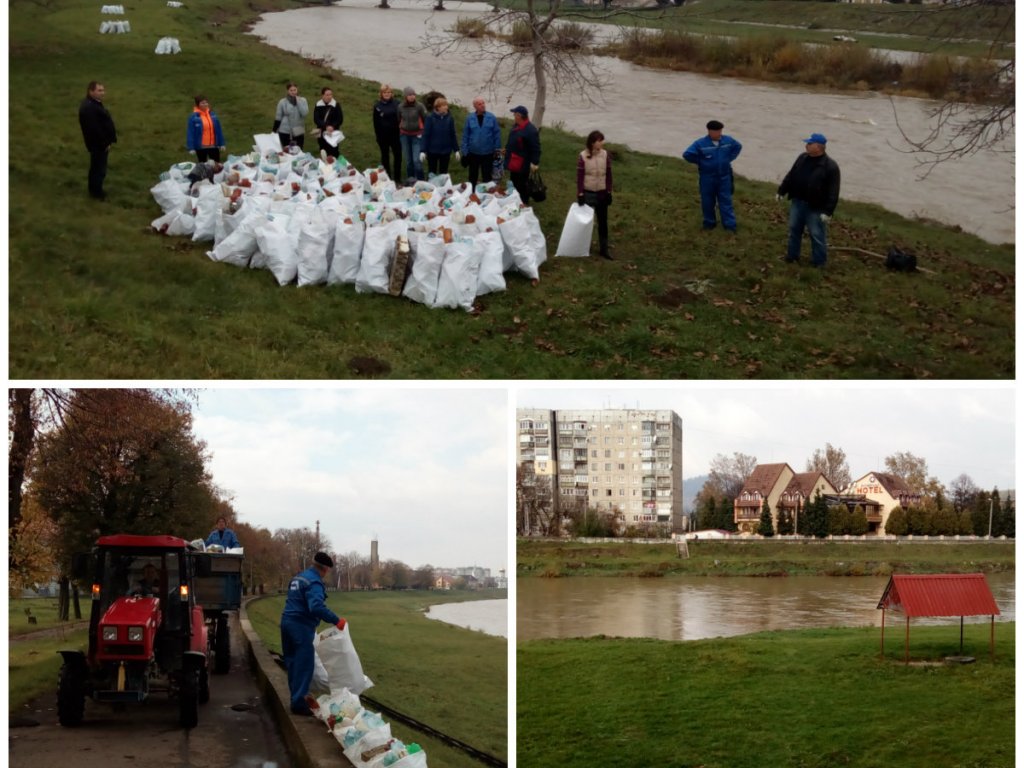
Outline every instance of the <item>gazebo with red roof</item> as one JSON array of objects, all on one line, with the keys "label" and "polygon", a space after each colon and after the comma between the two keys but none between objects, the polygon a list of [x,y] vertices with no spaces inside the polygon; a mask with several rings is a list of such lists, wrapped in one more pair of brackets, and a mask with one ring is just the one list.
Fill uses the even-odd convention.
[{"label": "gazebo with red roof", "polygon": [[963,616],[989,615],[991,619],[990,655],[994,660],[994,617],[1000,613],[983,573],[969,574],[892,574],[877,607],[883,611],[881,631],[881,654],[884,659],[885,609],[901,610],[906,616],[905,662],[909,662],[909,642],[910,618],[915,617],[960,616],[961,622],[960,650],[963,651]]}]

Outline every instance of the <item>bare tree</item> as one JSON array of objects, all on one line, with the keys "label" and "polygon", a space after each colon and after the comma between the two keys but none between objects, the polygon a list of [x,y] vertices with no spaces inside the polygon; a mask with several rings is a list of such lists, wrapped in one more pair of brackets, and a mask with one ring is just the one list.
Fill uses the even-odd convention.
[{"label": "bare tree", "polygon": [[424,37],[424,48],[429,49],[436,55],[464,55],[473,65],[483,67],[482,89],[495,94],[499,101],[512,102],[516,92],[535,88],[534,104],[530,112],[532,122],[540,128],[543,124],[549,88],[555,93],[571,93],[593,104],[597,103],[607,73],[595,63],[589,51],[590,29],[579,27],[561,28],[555,23],[574,14],[564,8],[563,0],[549,0],[546,11],[539,10],[540,0],[527,0],[526,8],[502,8],[497,6],[481,19],[488,30],[499,30],[511,39],[489,34],[470,38],[451,28],[440,34],[429,34]]},{"label": "bare tree", "polygon": [[815,449],[813,456],[806,462],[806,471],[810,472],[815,471],[821,472],[838,491],[847,487],[851,481],[850,471],[845,452],[841,448],[835,447],[830,443],[826,443],[825,449]]},{"label": "bare tree", "polygon": [[974,482],[970,476],[962,473],[953,480],[949,487],[952,503],[955,511],[959,514],[973,506],[975,499],[980,491],[980,489]]},{"label": "bare tree", "polygon": [[708,492],[705,496],[723,497],[730,500],[738,496],[746,480],[753,471],[757,464],[757,457],[734,452],[730,458],[722,454],[717,454],[712,460],[710,465],[709,478],[704,487]]},{"label": "bare tree", "polygon": [[553,490],[553,485],[547,478],[538,478],[533,471],[533,463],[523,462],[517,466],[516,478],[517,534],[527,536],[531,535],[554,536],[559,535],[560,527]]},{"label": "bare tree", "polygon": [[944,489],[942,484],[936,477],[928,475],[928,468],[926,459],[916,456],[908,451],[903,451],[887,456],[884,460],[886,471],[903,479],[912,490],[934,496],[942,495]]},{"label": "bare tree", "polygon": [[899,129],[911,152],[919,152],[930,171],[938,163],[964,157],[986,149],[1013,154],[1013,148],[1004,148],[1006,140],[1013,138],[1015,122],[1015,60],[1011,49],[1010,59],[995,59],[995,51],[1004,45],[1013,43],[1015,18],[1011,4],[993,2],[989,0],[961,0],[960,2],[936,4],[913,12],[941,18],[934,39],[938,42],[946,42],[962,37],[960,21],[965,13],[990,15],[995,23],[995,33],[991,42],[989,61],[991,65],[984,78],[972,77],[957,78],[949,95],[930,114],[931,130],[922,138],[910,138],[900,125],[894,101],[893,107]]}]

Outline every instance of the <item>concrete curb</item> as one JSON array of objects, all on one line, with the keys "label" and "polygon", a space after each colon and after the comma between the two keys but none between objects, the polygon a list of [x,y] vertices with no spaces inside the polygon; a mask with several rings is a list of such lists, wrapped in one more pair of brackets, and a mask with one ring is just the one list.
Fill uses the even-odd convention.
[{"label": "concrete curb", "polygon": [[345,756],[338,741],[327,732],[325,724],[316,718],[296,716],[290,712],[290,697],[286,673],[273,659],[265,645],[254,630],[248,619],[244,600],[239,612],[239,624],[252,671],[269,710],[278,724],[285,744],[295,761],[294,768],[348,768],[353,766]]}]

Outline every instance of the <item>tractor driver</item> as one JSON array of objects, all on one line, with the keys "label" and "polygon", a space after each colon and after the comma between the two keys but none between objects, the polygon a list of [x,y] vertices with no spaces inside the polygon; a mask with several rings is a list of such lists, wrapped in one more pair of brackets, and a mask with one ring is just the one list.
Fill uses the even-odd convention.
[{"label": "tractor driver", "polygon": [[156,567],[151,563],[147,563],[143,569],[143,575],[133,593],[145,596],[159,596],[160,592],[160,582]]}]

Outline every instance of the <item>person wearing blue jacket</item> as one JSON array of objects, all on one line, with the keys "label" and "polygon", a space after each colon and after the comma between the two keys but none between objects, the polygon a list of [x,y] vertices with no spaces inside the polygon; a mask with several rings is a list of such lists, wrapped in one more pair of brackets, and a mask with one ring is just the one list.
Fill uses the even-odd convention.
[{"label": "person wearing blue jacket", "polygon": [[204,95],[196,95],[194,99],[195,103],[194,111],[188,119],[186,143],[188,151],[195,154],[198,162],[202,163],[209,159],[220,162],[220,151],[226,144],[219,119],[216,113],[211,110],[209,102]]},{"label": "person wearing blue jacket", "polygon": [[332,558],[324,552],[317,552],[311,566],[294,577],[290,582],[280,624],[283,657],[286,669],[290,694],[290,708],[293,715],[312,715],[308,699],[308,694],[314,673],[315,652],[313,641],[317,628],[322,620],[344,630],[346,620],[337,616],[326,605],[326,590],[323,579],[334,564]]},{"label": "person wearing blue jacket", "polygon": [[428,173],[431,177],[436,174],[447,174],[451,155],[455,152],[457,162],[462,158],[456,138],[455,124],[452,116],[449,112],[448,101],[442,96],[438,96],[433,103],[433,111],[426,117],[422,138],[422,148],[427,160]]},{"label": "person wearing blue jacket", "polygon": [[527,107],[520,105],[512,109],[514,123],[507,140],[504,161],[505,168],[509,171],[511,182],[519,194],[524,205],[530,203],[529,178],[531,172],[538,170],[541,154],[541,148],[539,132],[536,126],[530,122]]},{"label": "person wearing blue jacket", "polygon": [[208,536],[205,541],[205,545],[220,545],[226,550],[230,548],[236,548],[241,546],[236,534],[230,529],[226,527],[226,518],[222,516],[217,519],[216,528]]},{"label": "person wearing blue jacket", "polygon": [[487,182],[491,171],[496,153],[501,153],[501,128],[495,115],[485,109],[485,100],[480,96],[473,100],[473,113],[467,115],[463,129],[460,149],[463,162],[467,165],[470,185],[475,186],[481,177]]},{"label": "person wearing blue jacket", "polygon": [[733,175],[731,164],[740,154],[742,147],[737,140],[722,133],[724,126],[720,121],[712,120],[706,124],[708,134],[692,143],[683,153],[683,159],[698,166],[703,220],[703,228],[708,231],[716,227],[716,202],[723,226],[727,231],[735,232],[737,226],[732,203]]}]

